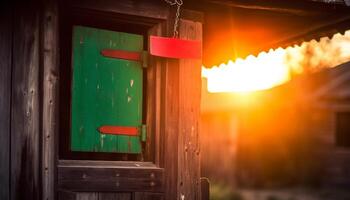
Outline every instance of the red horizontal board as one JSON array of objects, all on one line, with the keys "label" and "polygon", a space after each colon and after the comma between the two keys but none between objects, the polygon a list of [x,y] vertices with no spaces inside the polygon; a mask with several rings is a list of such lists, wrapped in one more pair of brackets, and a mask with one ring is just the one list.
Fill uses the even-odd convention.
[{"label": "red horizontal board", "polygon": [[119,59],[130,60],[137,61],[141,61],[141,53],[137,52],[125,51],[121,50],[107,49],[103,49],[101,52],[102,55],[106,57]]},{"label": "red horizontal board", "polygon": [[134,136],[138,136],[138,129],[137,127],[133,127],[117,126],[102,126],[99,128],[99,132],[105,134],[121,135]]},{"label": "red horizontal board", "polygon": [[154,36],[150,36],[150,51],[151,55],[170,58],[179,58],[200,59],[202,56],[202,48],[201,43],[200,41],[192,40],[186,40],[174,38],[160,37]]}]

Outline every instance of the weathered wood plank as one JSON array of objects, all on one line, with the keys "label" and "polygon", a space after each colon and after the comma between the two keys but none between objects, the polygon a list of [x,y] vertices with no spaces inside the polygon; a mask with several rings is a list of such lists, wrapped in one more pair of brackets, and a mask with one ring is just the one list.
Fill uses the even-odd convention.
[{"label": "weathered wood plank", "polygon": [[[189,199],[193,200],[200,199],[200,159],[199,154],[200,154],[199,131],[200,105],[201,91],[201,59],[180,59],[179,68],[179,116],[178,145],[178,174],[179,178],[178,182],[179,188],[178,192],[181,199]],[[180,38],[192,40],[202,40],[202,23],[185,20],[180,20],[180,28],[179,30]]]},{"label": "weathered wood plank", "polygon": [[97,193],[93,193],[79,192],[81,193],[77,193],[77,197],[76,200],[99,200],[99,194]]},{"label": "weathered wood plank", "polygon": [[134,195],[134,196],[133,200],[164,200],[164,194],[162,193],[150,193],[136,192]]},{"label": "weathered wood plank", "polygon": [[143,17],[146,18],[151,18],[156,19],[163,20],[167,19],[168,14],[167,3],[153,3],[145,1],[139,1],[131,0],[119,1],[107,0],[102,2],[98,1],[88,0],[79,0],[71,2],[72,6],[77,8],[81,8],[89,10],[93,10],[97,11],[108,12],[116,14],[124,14]]},{"label": "weathered wood plank", "polygon": [[110,191],[141,191],[162,192],[164,187],[163,178],[164,170],[159,168],[134,168],[124,167],[116,168],[118,167],[98,166],[95,167],[91,166],[80,166],[76,167],[58,166],[58,187],[61,189],[75,191],[99,191],[103,192]]},{"label": "weathered wood plank", "polygon": [[131,200],[132,198],[132,197],[131,193],[99,193],[99,200]]},{"label": "weathered wood plank", "polygon": [[75,192],[60,190],[58,196],[59,196],[59,200],[132,200],[132,194],[127,192],[117,192],[119,193],[111,192]]},{"label": "weathered wood plank", "polygon": [[1,29],[0,42],[0,95],[0,139],[0,182],[0,199],[4,200],[8,200],[10,197],[9,173],[10,159],[10,121],[11,115],[10,111],[11,97],[11,71],[12,63],[11,59],[12,55],[12,7],[8,1],[0,2],[0,25]]},{"label": "weathered wood plank", "polygon": [[[161,76],[162,64],[161,60],[153,56],[148,57],[149,62],[147,68],[147,87],[146,91],[147,95],[146,104],[146,111],[147,137],[147,141],[145,147],[145,159],[148,161],[153,161],[158,167],[160,163],[160,140],[161,134],[160,127],[162,119],[160,115],[161,115],[161,87],[162,89],[161,80]],[[164,22],[153,27],[149,30],[148,35],[160,36],[164,30]]]},{"label": "weathered wood plank", "polygon": [[58,6],[56,1],[51,0],[49,1],[44,1],[44,11],[42,23],[42,34],[43,38],[42,41],[43,71],[43,94],[42,98],[43,106],[43,115],[42,132],[43,130],[42,141],[42,200],[55,200],[55,181],[57,153],[58,129],[57,122],[58,116],[58,42],[58,14],[57,12]]},{"label": "weathered wood plank", "polygon": [[165,87],[162,90],[162,94],[165,95],[162,100],[162,108],[163,112],[161,116],[165,120],[161,127],[161,132],[163,132],[161,145],[161,167],[164,167],[165,171],[165,199],[172,200],[179,199],[177,191],[178,191],[178,154],[179,116],[179,68],[178,61],[176,60],[169,59],[166,63],[165,69],[163,73],[165,73],[165,79],[161,81]]},{"label": "weathered wood plank", "polygon": [[61,190],[59,191],[58,192],[58,200],[76,200],[77,198],[77,193],[69,191]]},{"label": "weathered wood plank", "polygon": [[[200,101],[201,79],[201,60],[182,60],[168,59],[165,67],[164,74],[165,78],[162,84],[165,86],[162,91],[164,95],[164,113],[161,117],[165,119],[161,129],[164,134],[162,141],[163,145],[161,151],[161,159],[165,159],[161,163],[165,170],[165,199],[200,199],[199,170],[199,151],[198,128]],[[179,32],[181,38],[201,40],[201,23],[185,20],[181,20]],[[170,36],[173,24],[169,20],[167,29]]]},{"label": "weathered wood plank", "polygon": [[103,161],[83,160],[59,160],[58,162],[58,166],[61,167],[91,167],[96,168],[100,167],[113,168],[142,168],[140,169],[148,168],[153,169],[157,167],[152,163],[151,162],[123,161]]},{"label": "weathered wood plank", "polygon": [[11,118],[11,199],[15,200],[20,199],[40,199],[40,166],[39,162],[40,158],[39,138],[40,134],[40,128],[39,87],[39,10],[40,4],[35,1],[28,1],[20,3],[16,8],[16,14],[14,20],[13,46],[13,64],[12,87]]}]

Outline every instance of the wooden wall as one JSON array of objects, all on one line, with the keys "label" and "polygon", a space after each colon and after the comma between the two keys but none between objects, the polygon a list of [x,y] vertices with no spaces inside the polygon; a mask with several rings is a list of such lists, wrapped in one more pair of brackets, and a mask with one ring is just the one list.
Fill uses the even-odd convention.
[{"label": "wooden wall", "polygon": [[2,1],[0,4],[0,25],[2,32],[0,36],[0,112],[1,110],[0,119],[0,161],[0,199],[8,200],[10,196],[10,189],[9,185],[10,177],[10,138],[11,108],[11,81],[12,59],[12,8],[8,4],[10,3],[7,1]]},{"label": "wooden wall", "polygon": [[[1,94],[0,107],[1,112],[0,121],[1,144],[0,157],[2,161],[0,167],[0,199],[4,200],[29,199],[54,199],[54,156],[54,143],[44,146],[50,138],[54,131],[52,120],[54,111],[52,110],[55,100],[51,97],[55,90],[51,88],[57,82],[47,75],[56,72],[52,69],[57,67],[57,60],[55,52],[57,47],[55,32],[52,28],[55,17],[49,16],[53,9],[55,2],[47,1],[43,4],[37,0],[23,2],[9,1],[2,1],[0,24],[2,32],[0,39]],[[45,6],[46,13],[41,12]],[[51,94],[47,94],[50,90]],[[45,133],[44,138],[43,129]]]},{"label": "wooden wall", "polygon": [[39,181],[40,173],[40,122],[41,114],[40,101],[41,89],[39,84],[40,68],[39,69],[40,62],[39,53],[40,49],[39,24],[39,11],[35,2],[28,1],[25,3],[16,5],[14,12],[17,12],[13,19],[13,48],[12,46],[13,57],[12,85],[11,114],[11,199],[36,199],[40,198],[40,179]]},{"label": "wooden wall", "polygon": [[[199,119],[201,76],[201,60],[152,59],[154,66],[149,69],[147,78],[155,88],[150,94],[147,108],[156,111],[155,115],[150,114],[146,121],[154,124],[150,130],[154,131],[152,137],[156,147],[150,147],[148,154],[155,167],[148,168],[137,171],[135,165],[125,174],[131,177],[116,177],[110,180],[109,190],[87,187],[83,190],[70,188],[58,179],[63,177],[59,167],[57,138],[59,134],[58,111],[59,70],[58,11],[57,0],[41,1],[32,0],[24,2],[1,2],[0,23],[2,33],[0,37],[0,109],[1,113],[0,118],[0,160],[0,196],[0,200],[35,199],[51,200],[56,199],[132,199],[137,200],[160,199],[190,199],[197,200],[201,199],[200,190],[201,186],[199,164],[200,153],[199,140]],[[147,19],[157,17],[165,22],[154,28],[156,33],[164,36],[171,35],[173,20],[168,20],[167,12],[142,12],[151,4],[132,4],[139,12],[129,8],[130,1],[125,1],[124,5],[129,9],[122,9],[129,14],[149,15]],[[190,13],[180,21],[180,38],[202,40],[202,23],[198,20],[197,14]],[[126,184],[126,188],[114,189],[119,179],[134,181],[136,188],[130,189],[134,184]],[[117,13],[118,9],[111,9],[103,4],[99,12]],[[107,166],[105,171],[113,173],[115,169],[124,171],[126,167],[116,164],[110,170]],[[72,180],[76,186],[83,187],[86,185],[76,180]],[[107,5],[115,4],[111,1],[107,1]],[[142,176],[137,176],[139,172],[143,172]],[[95,172],[96,177],[102,174]],[[59,189],[59,197],[55,194]],[[101,162],[97,168],[101,169]]]}]

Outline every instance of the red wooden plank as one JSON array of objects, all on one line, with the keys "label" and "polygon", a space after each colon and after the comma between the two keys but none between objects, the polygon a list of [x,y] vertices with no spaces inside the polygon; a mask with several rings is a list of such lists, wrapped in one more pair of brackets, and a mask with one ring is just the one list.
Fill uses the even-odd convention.
[{"label": "red wooden plank", "polygon": [[103,56],[112,58],[128,60],[139,61],[141,61],[141,53],[139,52],[135,52],[119,50],[109,49],[103,49],[101,52],[101,53]]},{"label": "red wooden plank", "polygon": [[134,136],[138,136],[138,129],[137,127],[133,127],[117,126],[111,126],[105,125],[107,126],[102,126],[98,129],[100,133],[105,134],[121,135]]},{"label": "red wooden plank", "polygon": [[150,36],[150,51],[151,55],[170,58],[179,58],[200,59],[202,56],[202,50],[201,41],[195,40],[188,40],[173,38]]}]

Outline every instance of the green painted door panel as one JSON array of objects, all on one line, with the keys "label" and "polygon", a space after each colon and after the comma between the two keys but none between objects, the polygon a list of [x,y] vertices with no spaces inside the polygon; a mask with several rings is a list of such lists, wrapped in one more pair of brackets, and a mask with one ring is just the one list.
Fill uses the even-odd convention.
[{"label": "green painted door panel", "polygon": [[140,62],[103,57],[100,53],[102,49],[112,49],[141,52],[143,49],[143,37],[139,35],[105,30],[80,26],[73,26],[73,74],[72,89],[71,122],[71,150],[83,152],[106,152],[129,153],[141,153],[140,137],[136,136],[126,136],[102,134],[97,129],[103,125],[140,127],[142,122],[142,85],[143,74]]}]

